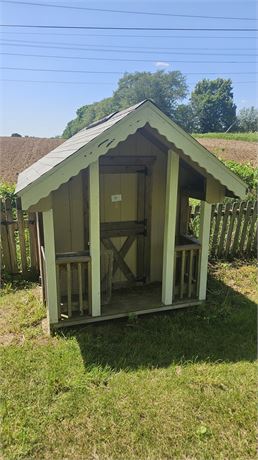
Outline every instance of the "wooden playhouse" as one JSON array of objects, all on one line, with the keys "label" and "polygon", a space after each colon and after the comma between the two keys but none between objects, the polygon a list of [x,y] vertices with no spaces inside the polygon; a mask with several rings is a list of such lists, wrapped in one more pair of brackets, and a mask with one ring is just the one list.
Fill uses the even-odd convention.
[{"label": "wooden playhouse", "polygon": [[[146,100],[121,112],[114,113],[82,130],[35,163],[19,175],[17,189],[24,210],[36,211],[37,216],[39,244],[41,248],[41,274],[47,307],[50,328],[122,317],[133,313],[138,314],[162,311],[196,305],[206,299],[207,270],[211,204],[222,201],[225,196],[245,198],[246,185],[212,154],[173,122],[150,101]],[[200,234],[198,242],[187,234],[188,211],[188,197],[201,199]]]}]

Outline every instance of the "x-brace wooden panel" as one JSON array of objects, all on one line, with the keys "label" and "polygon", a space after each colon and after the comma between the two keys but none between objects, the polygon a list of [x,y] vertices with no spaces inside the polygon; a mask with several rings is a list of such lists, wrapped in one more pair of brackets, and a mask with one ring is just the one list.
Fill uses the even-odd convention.
[{"label": "x-brace wooden panel", "polygon": [[126,255],[131,247],[136,237],[136,235],[130,235],[123,244],[119,251],[118,249],[117,249],[109,238],[104,238],[103,237],[102,242],[106,249],[112,250],[114,255],[113,277],[118,269],[119,268],[126,278],[130,281],[135,281],[135,276],[131,270],[126,263],[124,259]]}]

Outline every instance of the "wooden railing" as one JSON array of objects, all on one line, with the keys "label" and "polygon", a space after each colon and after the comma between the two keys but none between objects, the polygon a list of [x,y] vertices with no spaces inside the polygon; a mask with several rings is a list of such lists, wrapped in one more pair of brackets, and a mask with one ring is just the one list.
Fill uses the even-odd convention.
[{"label": "wooden railing", "polygon": [[56,267],[58,296],[59,319],[71,318],[73,314],[78,314],[82,315],[91,313],[90,295],[91,289],[91,257],[85,252],[80,252],[76,253],[68,253],[56,254]]},{"label": "wooden railing", "polygon": [[198,284],[199,280],[200,258],[201,245],[197,242],[196,243],[176,245],[176,252],[174,272],[175,273],[174,280],[174,299],[177,300],[195,299],[198,298],[198,293],[199,289]]}]

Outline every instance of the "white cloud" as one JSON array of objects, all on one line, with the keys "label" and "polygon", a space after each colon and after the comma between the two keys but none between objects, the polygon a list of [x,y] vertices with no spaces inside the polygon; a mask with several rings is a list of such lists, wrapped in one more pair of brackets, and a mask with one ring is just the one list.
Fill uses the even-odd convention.
[{"label": "white cloud", "polygon": [[164,69],[169,67],[171,65],[167,62],[161,61],[157,61],[156,63],[155,61],[155,65],[154,63],[155,67],[156,67],[160,69]]}]

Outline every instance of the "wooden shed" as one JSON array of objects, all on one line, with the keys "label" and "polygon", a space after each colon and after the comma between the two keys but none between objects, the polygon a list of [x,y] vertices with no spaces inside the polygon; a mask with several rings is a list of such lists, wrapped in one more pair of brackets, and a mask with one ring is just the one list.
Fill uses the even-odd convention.
[{"label": "wooden shed", "polygon": [[[222,201],[225,196],[245,198],[246,185],[212,154],[172,121],[151,101],[146,100],[121,112],[113,113],[82,130],[39,160],[19,175],[17,193],[21,197],[23,209],[37,212],[39,242],[41,247],[41,268],[50,328],[122,317],[131,314],[150,313],[197,305],[206,298],[207,270],[211,204]],[[188,208],[189,196],[201,200],[200,233],[198,242],[187,234]]]}]

